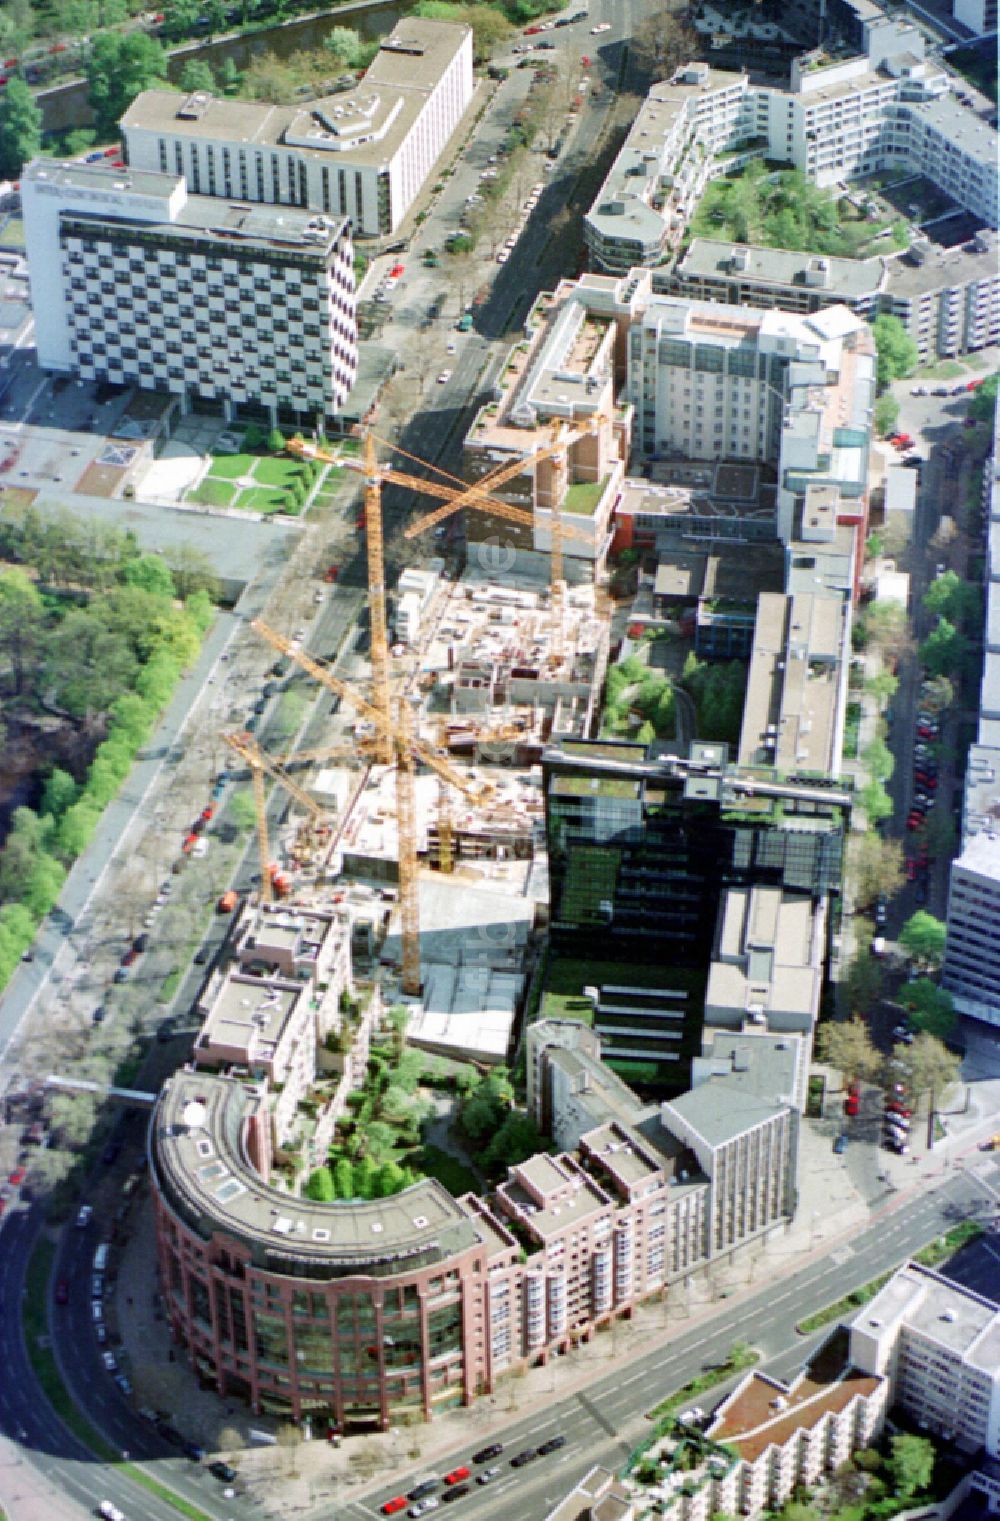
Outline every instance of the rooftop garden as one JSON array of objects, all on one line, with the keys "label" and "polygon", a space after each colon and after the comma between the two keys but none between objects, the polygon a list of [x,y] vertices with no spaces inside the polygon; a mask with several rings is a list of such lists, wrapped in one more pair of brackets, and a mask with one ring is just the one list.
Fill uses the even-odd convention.
[{"label": "rooftop garden", "polygon": [[576,483],[568,487],[562,506],[562,511],[579,515],[593,516],[605,492],[609,477],[605,476],[601,481]]},{"label": "rooftop garden", "polygon": [[755,159],[739,174],[709,184],[690,223],[688,237],[721,238],[743,243],[838,257],[859,258],[908,246],[909,232],[905,220],[871,220],[853,203],[816,186],[799,170],[782,169],[769,172],[764,162]]}]

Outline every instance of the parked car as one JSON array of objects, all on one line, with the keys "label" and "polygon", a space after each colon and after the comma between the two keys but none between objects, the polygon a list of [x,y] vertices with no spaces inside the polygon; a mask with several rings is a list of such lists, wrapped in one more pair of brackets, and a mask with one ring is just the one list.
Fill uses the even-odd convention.
[{"label": "parked car", "polygon": [[557,1450],[561,1449],[566,1443],[567,1438],[563,1435],[557,1435],[541,1443],[538,1449],[539,1456],[548,1455]]},{"label": "parked car", "polygon": [[496,1442],[490,1444],[474,1453],[473,1452],[472,1459],[473,1463],[478,1464],[488,1462],[501,1454],[503,1450],[503,1443]]},{"label": "parked car", "polygon": [[525,1466],[538,1457],[537,1449],[531,1448],[526,1448],[516,1455],[510,1461],[510,1467],[519,1468]]},{"label": "parked car", "polygon": [[833,1146],[833,1150],[835,1154],[840,1155],[848,1150],[849,1138],[847,1134],[842,1132],[835,1139]]},{"label": "parked car", "polygon": [[451,1486],[458,1484],[468,1479],[471,1475],[470,1469],[466,1466],[460,1466],[444,1476],[444,1484]]}]

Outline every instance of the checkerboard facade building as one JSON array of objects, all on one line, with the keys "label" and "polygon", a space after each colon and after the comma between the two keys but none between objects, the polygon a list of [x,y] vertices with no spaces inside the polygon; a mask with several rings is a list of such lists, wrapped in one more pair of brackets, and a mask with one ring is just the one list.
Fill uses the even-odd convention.
[{"label": "checkerboard facade building", "polygon": [[34,164],[28,167],[22,185],[40,364],[82,377],[178,394],[186,406],[198,401],[297,425],[320,426],[335,418],[352,388],[358,366],[352,243],[347,221],[287,209],[253,208],[187,194],[183,180],[167,175],[122,173],[101,166]]}]

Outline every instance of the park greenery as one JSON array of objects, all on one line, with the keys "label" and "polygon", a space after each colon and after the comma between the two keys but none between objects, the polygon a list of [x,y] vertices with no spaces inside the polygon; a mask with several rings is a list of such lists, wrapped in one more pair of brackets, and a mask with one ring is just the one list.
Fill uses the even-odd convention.
[{"label": "park greenery", "polygon": [[[325,1165],[311,1172],[304,1189],[308,1197],[326,1202],[340,1199],[388,1197],[425,1176],[433,1176],[456,1195],[478,1188],[481,1175],[501,1177],[507,1166],[514,1165],[545,1149],[545,1142],[533,1121],[515,1105],[514,1089],[506,1068],[498,1067],[484,1074],[469,1065],[448,1070],[434,1059],[403,1045],[405,1010],[389,1010],[392,1039],[372,1048],[364,1083],[348,1097],[349,1116],[338,1123],[336,1139]],[[451,1088],[457,1096],[454,1136],[459,1148],[475,1159],[475,1168],[428,1140],[435,1107],[428,1089],[443,1086]],[[328,1038],[332,1048],[339,1049],[337,1033]]]},{"label": "park greenery", "polygon": [[631,737],[644,744],[656,738],[674,738],[676,721],[675,685],[681,687],[694,703],[698,738],[738,743],[748,670],[743,661],[713,662],[701,660],[690,650],[685,660],[680,678],[676,681],[662,670],[650,667],[640,654],[633,654],[608,669],[602,731],[607,737]]},{"label": "park greenery", "polygon": [[910,1023],[914,1029],[926,1032],[945,1042],[953,1035],[956,1020],[954,1002],[951,994],[928,977],[922,977],[901,986],[898,994],[899,1002],[907,1009]]},{"label": "park greenery", "polygon": [[902,219],[888,225],[889,237],[878,238],[887,229],[887,223],[870,220],[847,201],[812,183],[800,170],[788,169],[773,171],[760,159],[752,161],[740,174],[710,182],[690,223],[690,237],[723,238],[737,242],[840,257],[860,257],[886,247],[906,248],[909,234]]},{"label": "park greenery", "polygon": [[87,845],[108,802],[114,797],[172,693],[179,676],[197,658],[202,638],[213,620],[214,579],[198,554],[178,552],[175,571],[160,555],[142,553],[134,537],[63,513],[45,514],[34,507],[6,507],[0,519],[0,557],[7,562],[0,574],[0,690],[3,696],[0,755],[9,774],[15,753],[34,805],[14,809],[0,857],[0,987],[5,984],[57,898],[69,866]]}]

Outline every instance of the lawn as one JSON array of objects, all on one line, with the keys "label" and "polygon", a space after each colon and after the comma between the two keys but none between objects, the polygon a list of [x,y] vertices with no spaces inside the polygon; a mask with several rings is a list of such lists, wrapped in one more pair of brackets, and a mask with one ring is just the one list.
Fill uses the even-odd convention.
[{"label": "lawn", "polygon": [[953,360],[943,360],[936,363],[924,366],[914,372],[915,376],[921,379],[931,379],[950,380],[959,378],[965,375],[967,371],[964,365]]},{"label": "lawn", "polygon": [[188,494],[188,500],[207,506],[223,507],[231,505],[238,489],[235,485],[228,481],[214,478],[209,476],[204,479],[195,490]]},{"label": "lawn", "polygon": [[871,252],[906,246],[909,236],[902,220],[891,223],[893,238],[876,239],[890,224],[883,220],[870,221],[845,201],[839,202],[830,191],[811,185],[798,170],[781,170],[768,173],[765,164],[755,160],[742,174],[710,183],[689,226],[689,237],[726,238],[739,242],[842,257],[862,257]]},{"label": "lawn", "polygon": [[578,483],[568,487],[562,509],[565,512],[588,516],[592,516],[605,490],[608,477],[600,481]]},{"label": "lawn", "polygon": [[292,480],[299,478],[302,473],[302,463],[296,459],[283,456],[267,456],[258,459],[253,473],[256,481],[262,484],[287,489]]},{"label": "lawn", "polygon": [[263,485],[241,489],[236,504],[239,509],[269,513],[278,512],[295,512],[296,508],[288,501],[286,491]]},{"label": "lawn", "polygon": [[211,465],[208,472],[209,476],[228,480],[232,480],[252,474],[256,462],[253,456],[243,453],[235,454],[218,454],[213,456]]}]

